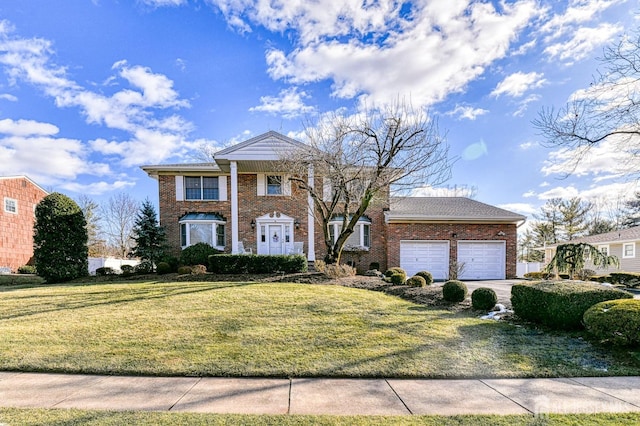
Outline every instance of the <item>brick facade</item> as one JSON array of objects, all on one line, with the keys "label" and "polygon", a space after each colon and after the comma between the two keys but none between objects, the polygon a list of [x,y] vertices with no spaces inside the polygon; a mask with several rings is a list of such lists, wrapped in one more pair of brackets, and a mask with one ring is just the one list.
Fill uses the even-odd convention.
[{"label": "brick facade", "polygon": [[[8,267],[15,273],[20,266],[28,264],[33,256],[33,232],[35,221],[35,206],[47,195],[45,191],[26,177],[9,177],[0,179],[0,223],[0,267]],[[5,199],[16,200],[17,213],[5,211]]]},{"label": "brick facade", "polygon": [[[400,266],[400,240],[432,240],[449,241],[450,251],[449,256],[450,262],[457,261],[457,242],[478,240],[485,241],[506,241],[506,278],[516,278],[517,237],[517,226],[513,224],[482,224],[413,222],[411,223],[392,223],[388,225],[387,257],[389,266]],[[502,231],[504,236],[498,235]]]}]

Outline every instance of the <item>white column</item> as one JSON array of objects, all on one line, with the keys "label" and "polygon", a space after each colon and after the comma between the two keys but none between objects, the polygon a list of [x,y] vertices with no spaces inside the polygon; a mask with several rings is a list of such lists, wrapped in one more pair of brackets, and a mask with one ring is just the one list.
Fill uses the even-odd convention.
[{"label": "white column", "polygon": [[239,237],[238,229],[239,225],[238,220],[238,183],[237,162],[231,161],[230,165],[231,173],[231,195],[230,199],[231,211],[231,236],[232,242],[231,249],[233,254],[238,253],[238,245]]},{"label": "white column", "polygon": [[[314,206],[313,199],[309,193],[308,198],[308,253],[307,253],[309,261],[315,261],[315,219],[313,214],[314,212]],[[313,165],[310,164],[308,167],[308,183],[309,187],[314,188],[314,170]]]}]

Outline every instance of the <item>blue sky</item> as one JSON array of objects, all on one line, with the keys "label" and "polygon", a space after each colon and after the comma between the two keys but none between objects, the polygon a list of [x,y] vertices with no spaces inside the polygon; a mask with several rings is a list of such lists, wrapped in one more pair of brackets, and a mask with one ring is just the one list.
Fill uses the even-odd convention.
[{"label": "blue sky", "polygon": [[413,106],[428,108],[446,133],[452,156],[458,157],[451,180],[433,193],[444,194],[448,188],[477,187],[476,199],[524,214],[535,213],[548,198],[580,196],[592,200],[631,195],[636,187],[613,173],[621,153],[604,145],[569,178],[561,179],[569,169],[568,152],[545,148],[531,123],[543,106],[563,106],[572,95],[590,86],[604,48],[638,27],[640,2],[620,0],[521,0],[496,2],[459,0],[408,2],[381,0],[302,1],[191,0],[23,0],[0,2],[0,175],[27,175],[47,189],[61,192],[75,198],[84,193],[99,201],[123,191],[142,201],[146,197],[157,203],[157,183],[138,168],[144,164],[192,162],[203,144],[222,146],[273,130],[301,139],[303,123],[338,110],[355,114],[363,105],[380,104],[399,98],[411,99]]}]

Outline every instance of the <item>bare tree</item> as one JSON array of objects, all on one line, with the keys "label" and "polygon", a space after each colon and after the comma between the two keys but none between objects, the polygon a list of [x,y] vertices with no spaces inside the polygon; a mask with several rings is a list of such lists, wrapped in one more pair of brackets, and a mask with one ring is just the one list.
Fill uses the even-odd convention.
[{"label": "bare tree", "polygon": [[565,107],[559,109],[549,108],[543,109],[533,123],[545,138],[547,146],[571,149],[573,154],[572,165],[574,170],[592,148],[604,142],[610,142],[618,153],[624,154],[618,172],[623,173],[630,177],[638,177],[637,161],[640,156],[640,91],[638,87],[640,80],[640,31],[636,35],[623,38],[617,45],[606,49],[600,61],[604,67],[589,88],[575,93]]},{"label": "bare tree", "polygon": [[101,206],[101,212],[104,229],[109,245],[114,248],[117,255],[124,258],[130,253],[133,243],[132,232],[140,205],[141,204],[126,193],[118,193],[111,197],[106,203]]},{"label": "bare tree", "polygon": [[85,194],[81,194],[76,201],[83,213],[86,221],[86,226],[88,238],[87,244],[88,248],[89,257],[100,257],[106,255],[106,243],[102,235],[100,210],[100,206],[95,201]]},{"label": "bare tree", "polygon": [[[343,248],[357,223],[371,205],[379,201],[385,202],[391,189],[399,192],[428,184],[439,184],[449,178],[451,166],[448,157],[448,146],[438,130],[437,123],[421,110],[415,110],[404,103],[399,102],[383,109],[370,109],[359,115],[346,117],[336,114],[306,129],[308,147],[285,157],[287,170],[291,171],[291,180],[308,193],[313,201],[316,219],[322,228],[327,254],[324,260],[328,263],[339,263]],[[342,221],[339,234],[333,240],[330,230],[330,222],[338,217]],[[315,184],[309,186],[307,176],[312,166]]]}]

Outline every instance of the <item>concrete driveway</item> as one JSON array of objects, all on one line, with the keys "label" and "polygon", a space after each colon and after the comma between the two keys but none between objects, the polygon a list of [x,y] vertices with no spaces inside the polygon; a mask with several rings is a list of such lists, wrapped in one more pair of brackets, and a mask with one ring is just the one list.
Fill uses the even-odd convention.
[{"label": "concrete driveway", "polygon": [[[525,281],[525,280],[514,279],[510,280],[493,280],[471,281],[464,281],[469,291],[469,297],[475,288],[486,287],[490,288],[495,291],[498,298],[498,303],[503,304],[506,308],[511,309],[511,303],[510,299],[511,295],[511,287],[515,284]],[[443,286],[444,282],[438,282],[433,285]]]}]

